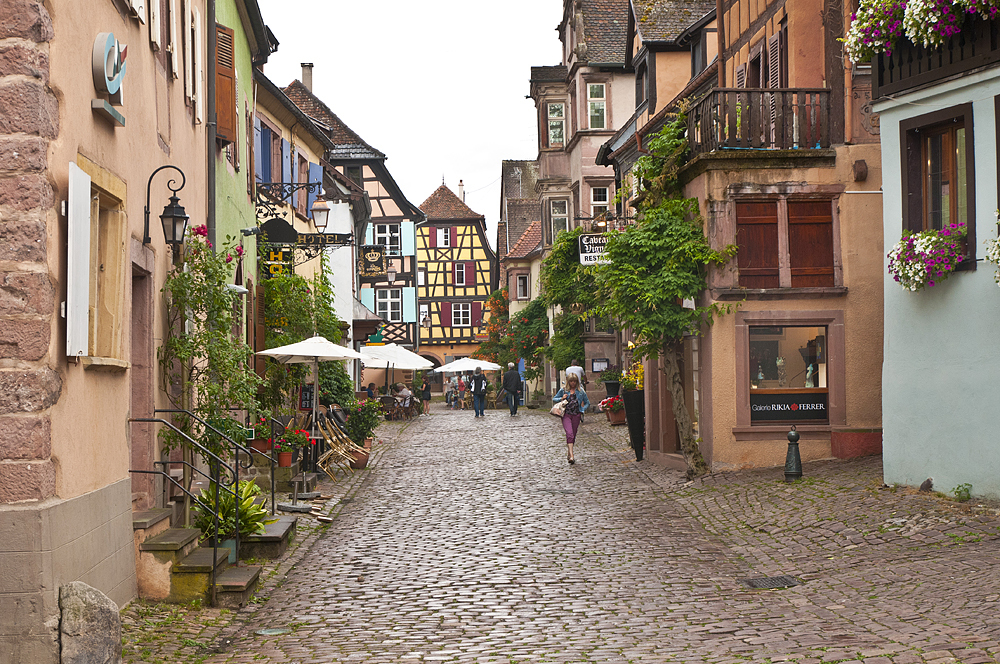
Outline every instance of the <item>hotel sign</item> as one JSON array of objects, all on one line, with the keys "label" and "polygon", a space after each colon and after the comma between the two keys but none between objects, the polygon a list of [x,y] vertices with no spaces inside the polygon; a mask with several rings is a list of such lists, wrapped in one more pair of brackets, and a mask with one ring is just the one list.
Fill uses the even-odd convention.
[{"label": "hotel sign", "polygon": [[387,271],[387,263],[385,245],[366,245],[361,247],[358,259],[358,268],[357,272],[359,277],[378,277],[385,276]]},{"label": "hotel sign", "polygon": [[578,237],[579,251],[579,261],[581,265],[588,265],[605,264],[611,262],[604,255],[605,250],[608,239],[608,235],[601,233],[596,233],[592,234],[583,234]]}]

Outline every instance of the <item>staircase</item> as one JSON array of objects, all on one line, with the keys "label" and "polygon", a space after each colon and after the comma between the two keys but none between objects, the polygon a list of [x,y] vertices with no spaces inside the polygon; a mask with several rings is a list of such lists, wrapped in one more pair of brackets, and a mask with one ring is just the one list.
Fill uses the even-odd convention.
[{"label": "staircase", "polygon": [[211,574],[214,567],[216,578],[216,603],[220,606],[238,608],[246,604],[257,585],[261,570],[259,566],[229,566],[230,548],[220,546],[213,562],[213,548],[197,546],[201,531],[191,528],[170,528],[171,509],[156,509],[133,513],[133,524],[136,547],[136,566],[139,596],[145,599],[175,603],[186,603],[196,600],[211,601]]}]

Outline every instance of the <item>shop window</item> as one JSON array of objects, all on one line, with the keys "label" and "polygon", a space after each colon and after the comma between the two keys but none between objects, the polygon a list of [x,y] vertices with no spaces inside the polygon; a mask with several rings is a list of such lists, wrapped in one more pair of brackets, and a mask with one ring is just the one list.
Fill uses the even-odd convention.
[{"label": "shop window", "polygon": [[967,260],[961,264],[960,269],[974,268],[975,251],[974,170],[974,141],[971,103],[916,117],[900,123],[903,142],[904,175],[903,180],[904,212],[903,229],[918,232],[925,230],[940,230],[952,223],[963,222],[967,224]]},{"label": "shop window", "polygon": [[376,289],[376,312],[378,316],[391,323],[402,322],[402,289],[398,288],[390,289]]},{"label": "shop window", "polygon": [[750,422],[801,421],[824,422],[829,420],[828,409],[828,355],[827,328],[823,326],[749,326],[749,360]]},{"label": "shop window", "polygon": [[836,285],[833,212],[835,204],[829,199],[781,200],[742,202],[736,203],[736,243],[738,247],[739,286],[750,289],[832,287]]}]

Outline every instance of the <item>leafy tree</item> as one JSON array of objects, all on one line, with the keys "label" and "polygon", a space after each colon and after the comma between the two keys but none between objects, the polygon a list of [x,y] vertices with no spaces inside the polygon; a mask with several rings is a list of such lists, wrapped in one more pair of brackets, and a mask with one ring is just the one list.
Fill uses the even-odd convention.
[{"label": "leafy tree", "polygon": [[556,315],[553,324],[553,334],[544,352],[545,356],[552,362],[558,370],[562,370],[571,364],[573,360],[582,360],[584,356],[584,345],[582,337],[584,330],[584,317],[564,311]]},{"label": "leafy tree", "polygon": [[509,317],[509,297],[507,288],[502,288],[492,293],[485,303],[485,307],[489,315],[486,331],[488,339],[482,342],[472,356],[476,358],[493,362],[505,367],[508,362],[516,362],[518,357],[514,350],[510,334],[511,323]]},{"label": "leafy tree", "polygon": [[605,255],[611,261],[596,268],[596,281],[603,311],[624,326],[632,329],[638,339],[633,354],[638,358],[664,356],[666,384],[672,398],[674,414],[680,436],[680,444],[691,478],[709,471],[695,438],[691,414],[687,410],[680,364],[684,335],[700,333],[703,326],[712,323],[715,317],[731,310],[733,306],[714,303],[688,308],[683,305],[684,300],[698,300],[707,288],[707,270],[710,265],[722,265],[735,255],[736,247],[730,245],[719,251],[712,248],[703,231],[703,222],[698,213],[697,199],[680,199],[676,177],[677,162],[684,151],[676,141],[683,141],[684,115],[680,114],[660,132],[660,141],[650,142],[653,153],[641,170],[653,178],[646,180],[638,206],[638,222],[624,231],[610,233]]},{"label": "leafy tree", "polygon": [[573,311],[579,313],[593,309],[597,305],[596,286],[593,267],[580,265],[579,256],[579,237],[585,232],[581,226],[572,230],[559,233],[554,242],[551,252],[542,263],[540,274],[540,290],[546,304],[560,306],[565,311]]},{"label": "leafy tree", "polygon": [[548,334],[549,322],[545,303],[540,297],[530,301],[524,310],[516,313],[511,321],[509,334],[515,356],[525,361],[524,377],[528,380],[534,380],[543,374],[543,351]]}]

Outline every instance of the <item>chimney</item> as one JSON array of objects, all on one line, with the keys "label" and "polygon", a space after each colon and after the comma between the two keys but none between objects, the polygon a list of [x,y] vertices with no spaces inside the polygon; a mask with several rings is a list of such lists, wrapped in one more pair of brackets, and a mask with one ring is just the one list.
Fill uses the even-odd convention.
[{"label": "chimney", "polygon": [[465,198],[464,185],[462,180],[460,180],[458,186],[458,193],[459,197],[462,202],[465,202]]},{"label": "chimney", "polygon": [[301,63],[302,73],[302,82],[307,89],[311,92],[313,88],[313,63]]}]

